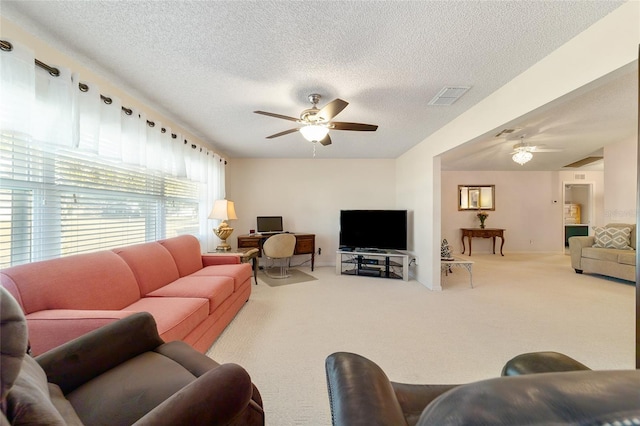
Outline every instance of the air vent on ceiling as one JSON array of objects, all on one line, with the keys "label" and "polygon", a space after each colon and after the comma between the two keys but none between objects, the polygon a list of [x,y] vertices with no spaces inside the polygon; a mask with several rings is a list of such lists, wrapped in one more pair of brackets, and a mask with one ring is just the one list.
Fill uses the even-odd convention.
[{"label": "air vent on ceiling", "polygon": [[452,105],[456,101],[471,88],[468,86],[446,86],[433,98],[429,101],[428,105]]},{"label": "air vent on ceiling", "polygon": [[506,128],[508,129],[504,129],[497,134],[496,133],[495,137],[499,137],[503,135],[512,133],[517,129],[510,129]]},{"label": "air vent on ceiling", "polygon": [[582,173],[584,174],[574,174],[574,179],[577,180],[585,180],[586,178],[586,174]]},{"label": "air vent on ceiling", "polygon": [[565,167],[578,168],[592,163],[603,159],[603,157],[599,156],[591,156],[582,159],[573,163],[569,164],[563,167]]}]

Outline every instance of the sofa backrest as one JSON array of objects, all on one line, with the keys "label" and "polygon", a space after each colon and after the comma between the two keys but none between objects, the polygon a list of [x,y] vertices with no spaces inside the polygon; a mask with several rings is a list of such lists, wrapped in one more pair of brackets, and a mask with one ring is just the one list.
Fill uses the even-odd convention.
[{"label": "sofa backrest", "polygon": [[134,275],[122,258],[109,251],[101,251],[93,253],[81,254],[6,268],[0,272],[0,284],[8,290],[20,304],[26,314],[42,310],[59,309],[104,310],[119,310],[139,300],[140,294]]},{"label": "sofa backrest", "polygon": [[170,252],[177,266],[180,277],[183,277],[191,274],[203,268],[200,243],[197,238],[192,235],[183,235],[178,237],[157,241]]},{"label": "sofa backrest", "polygon": [[631,229],[630,238],[630,246],[636,249],[637,245],[636,244],[636,225],[634,224],[616,223],[610,223],[605,226],[607,228],[625,228],[627,227]]},{"label": "sofa backrest", "polygon": [[162,245],[157,242],[149,242],[113,249],[114,253],[124,260],[131,270],[139,287],[139,296],[143,296],[178,279],[179,277],[178,269],[171,253]]}]

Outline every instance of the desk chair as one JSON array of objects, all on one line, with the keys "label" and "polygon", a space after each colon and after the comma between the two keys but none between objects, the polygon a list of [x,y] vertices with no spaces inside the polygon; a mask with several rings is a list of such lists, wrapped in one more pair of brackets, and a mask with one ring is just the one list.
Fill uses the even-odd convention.
[{"label": "desk chair", "polygon": [[270,237],[263,243],[263,252],[266,258],[271,260],[274,263],[279,263],[280,273],[279,275],[271,275],[268,270],[274,266],[265,266],[264,271],[267,276],[271,278],[281,279],[291,277],[288,273],[288,267],[290,260],[294,253],[296,242],[296,235],[283,233],[285,234],[277,234]]}]

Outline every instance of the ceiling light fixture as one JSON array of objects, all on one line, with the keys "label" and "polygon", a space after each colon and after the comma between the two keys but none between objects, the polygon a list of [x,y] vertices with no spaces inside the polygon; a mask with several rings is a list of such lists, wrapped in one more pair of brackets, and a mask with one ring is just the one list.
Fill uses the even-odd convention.
[{"label": "ceiling light fixture", "polygon": [[512,160],[517,163],[521,165],[523,165],[532,159],[533,157],[532,153],[524,149],[518,149],[512,157]]},{"label": "ceiling light fixture", "polygon": [[325,126],[316,124],[311,124],[301,127],[299,130],[303,137],[310,142],[318,142],[324,139],[327,135],[329,131],[329,128]]}]

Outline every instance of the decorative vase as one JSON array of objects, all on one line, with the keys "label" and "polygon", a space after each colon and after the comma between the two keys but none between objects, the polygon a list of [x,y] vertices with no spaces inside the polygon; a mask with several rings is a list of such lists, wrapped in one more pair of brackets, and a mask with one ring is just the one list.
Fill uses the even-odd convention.
[{"label": "decorative vase", "polygon": [[485,226],[484,222],[481,222],[480,227],[482,229],[486,228],[485,227]]}]

